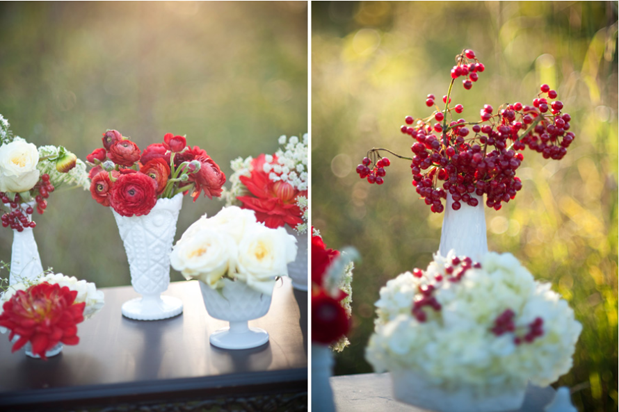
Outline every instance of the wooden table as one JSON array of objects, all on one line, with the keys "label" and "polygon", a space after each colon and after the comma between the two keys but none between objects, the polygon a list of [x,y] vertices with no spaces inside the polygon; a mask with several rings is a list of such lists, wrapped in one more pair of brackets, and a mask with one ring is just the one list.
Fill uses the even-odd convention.
[{"label": "wooden table", "polygon": [[248,350],[222,350],[210,345],[208,335],[217,329],[227,326],[227,322],[208,317],[197,281],[171,283],[165,294],[181,298],[184,304],[184,313],[172,319],[148,322],[131,320],[120,315],[122,303],[139,295],[131,287],[104,288],[105,306],[99,313],[78,326],[80,342],[77,346],[65,346],[61,354],[46,361],[26,357],[22,350],[11,355],[8,334],[0,335],[0,411],[31,409],[46,410],[76,408],[83,410],[98,406],[147,404],[159,411],[174,410],[175,402],[210,405],[223,407],[232,403],[248,403],[244,409],[255,408],[261,409],[263,404],[289,405],[292,410],[307,402],[307,292],[295,291],[287,278],[276,285],[270,310],[265,317],[249,322],[250,326],[261,327],[270,333],[270,341],[261,347]]},{"label": "wooden table", "polygon": [[[334,396],[335,405],[338,412],[380,412],[384,411],[393,412],[425,412],[426,410],[397,401],[393,396],[391,377],[387,372],[382,374],[367,374],[349,375],[332,377],[330,381]],[[544,408],[554,399],[555,391],[552,387],[541,388],[530,385],[527,389],[524,402],[520,410],[515,412],[544,412]]]}]

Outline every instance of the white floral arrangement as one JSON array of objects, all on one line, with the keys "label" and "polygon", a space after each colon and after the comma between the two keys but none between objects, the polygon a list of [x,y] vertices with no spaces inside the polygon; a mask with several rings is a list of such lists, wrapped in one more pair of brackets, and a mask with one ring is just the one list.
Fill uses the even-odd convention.
[{"label": "white floral arrangement", "polygon": [[[33,280],[24,280],[9,286],[4,293],[0,294],[0,315],[3,311],[2,306],[19,290],[26,291],[29,287],[46,282],[50,284],[57,284],[61,287],[67,287],[73,291],[77,291],[77,295],[74,303],[80,303],[85,302],[85,306],[83,314],[84,319],[89,319],[102,309],[104,305],[104,295],[103,291],[97,289],[95,283],[79,280],[75,277],[66,276],[61,273],[46,273]],[[4,333],[5,329],[0,327],[0,332]]]},{"label": "white floral arrangement", "polygon": [[[308,149],[308,135],[304,134],[301,140],[296,135],[289,138],[285,135],[279,136],[278,143],[283,146],[274,155],[266,154],[262,171],[268,175],[268,179],[272,182],[282,181],[290,184],[296,190],[300,192],[306,192],[309,186]],[[230,177],[231,189],[225,188],[222,198],[226,200],[226,206],[241,205],[237,197],[249,195],[249,191],[241,181],[240,176],[251,177],[253,157],[250,156],[244,159],[240,157],[230,162],[233,173]],[[296,204],[301,210],[303,223],[298,224],[294,229],[301,234],[306,233],[309,216],[307,196],[299,195],[296,200]]]},{"label": "white floral arrangement", "polygon": [[551,289],[551,284],[537,282],[512,254],[486,253],[481,263],[474,263],[468,258],[456,257],[452,250],[446,258],[436,254],[425,272],[417,269],[389,281],[380,291],[380,298],[376,303],[378,317],[375,321],[375,330],[366,349],[366,358],[377,372],[412,370],[430,384],[450,390],[465,388],[483,392],[522,387],[528,382],[541,386],[548,385],[570,370],[575,346],[582,328],[565,300]]},{"label": "white floral arrangement", "polygon": [[170,261],[173,268],[181,272],[186,279],[198,279],[216,291],[224,287],[224,278],[246,283],[250,288],[271,296],[276,278],[288,275],[287,264],[295,260],[297,251],[296,238],[288,234],[284,228],[271,229],[258,222],[253,211],[233,206],[224,208],[214,216],[208,219],[206,214],[188,228],[174,247],[170,256]]}]

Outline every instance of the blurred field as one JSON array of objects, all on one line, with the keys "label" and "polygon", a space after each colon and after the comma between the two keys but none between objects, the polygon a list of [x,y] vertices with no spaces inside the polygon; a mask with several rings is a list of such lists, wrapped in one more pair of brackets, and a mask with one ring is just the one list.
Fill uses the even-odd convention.
[{"label": "blurred field", "polygon": [[[112,127],[135,140],[142,150],[149,144],[163,141],[164,134],[169,132],[187,136],[188,144],[204,148],[229,177],[231,159],[273,152],[278,148],[277,138],[282,134],[299,136],[307,130],[307,7],[305,3],[189,3],[183,2],[6,3],[0,5],[0,113],[9,119],[14,133],[36,144],[63,144],[83,159],[94,149],[101,146],[101,133]],[[131,284],[124,249],[111,211],[92,200],[89,192],[78,190],[51,194],[47,213],[37,217],[35,233],[44,267],[52,266],[56,271],[94,281],[101,287]],[[186,196],[177,229],[177,240],[189,225],[204,213],[215,214],[224,202],[201,197],[195,204]],[[10,230],[2,229],[0,233],[0,260],[10,261],[12,235]],[[183,279],[179,273],[172,271],[172,280]]]},{"label": "blurred field", "polygon": [[573,369],[557,383],[573,389],[573,398],[580,411],[611,411],[617,408],[617,2],[526,2],[328,3],[312,3],[313,104],[312,110],[313,222],[331,248],[354,245],[364,258],[355,271],[353,285],[353,329],[350,347],[336,357],[336,374],[367,373],[372,369],[364,359],[364,348],[373,329],[374,306],[380,288],[389,279],[415,267],[425,268],[438,248],[442,215],[432,214],[412,189],[409,163],[392,159],[383,187],[362,182],[353,170],[371,147],[386,147],[408,156],[411,139],[398,131],[406,115],[423,118],[431,113],[424,103],[426,94],[433,93],[438,98],[446,94],[455,55],[465,48],[473,49],[487,68],[470,92],[456,82],[452,104],[464,104],[463,118],[477,120],[479,110],[486,102],[496,107],[505,102],[531,103],[543,81],[556,89],[572,117],[571,126],[577,138],[562,161],[545,160],[538,154],[525,151],[525,160],[518,172],[525,186],[515,199],[498,212],[485,209],[490,250],[513,253],[541,280],[549,281],[569,301],[584,329],[577,346]]}]

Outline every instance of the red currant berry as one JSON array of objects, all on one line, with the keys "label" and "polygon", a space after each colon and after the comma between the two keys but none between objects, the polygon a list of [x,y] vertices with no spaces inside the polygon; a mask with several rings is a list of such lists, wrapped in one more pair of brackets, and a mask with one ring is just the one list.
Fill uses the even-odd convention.
[{"label": "red currant berry", "polygon": [[472,83],[469,79],[463,81],[463,85],[466,90],[470,90],[472,87]]},{"label": "red currant berry", "polygon": [[465,56],[470,59],[474,59],[475,58],[475,54],[473,50],[468,49],[466,50],[465,51]]},{"label": "red currant berry", "polygon": [[410,125],[413,124],[414,120],[412,116],[406,116],[405,120],[406,124]]},{"label": "red currant berry", "polygon": [[558,111],[559,111],[563,108],[563,104],[562,102],[557,100],[557,101],[552,102],[551,106],[553,110]]},{"label": "red currant berry", "polygon": [[44,182],[49,182],[50,178],[49,174],[45,173],[47,174],[43,174],[41,177]]},{"label": "red currant berry", "polygon": [[548,93],[548,97],[552,99],[555,99],[557,96],[557,92],[554,90],[550,90]]},{"label": "red currant berry", "polygon": [[550,89],[549,85],[545,84],[542,84],[540,87],[541,92],[546,93],[550,90]]},{"label": "red currant berry", "polygon": [[452,204],[452,209],[455,210],[459,210],[461,207],[461,203],[457,201],[454,201]]},{"label": "red currant berry", "polygon": [[435,96],[432,94],[428,94],[427,97],[429,99],[435,100]]},{"label": "red currant berry", "polygon": [[478,74],[473,72],[469,74],[469,78],[472,82],[476,82],[478,79]]},{"label": "red currant berry", "polygon": [[[442,99],[443,103],[447,103],[447,95],[444,95]],[[451,98],[449,98],[449,103],[451,103]]]},{"label": "red currant berry", "polygon": [[402,125],[400,129],[403,134],[407,134],[408,130],[407,126],[403,125]]},{"label": "red currant berry", "polygon": [[431,107],[434,105],[434,100],[429,98],[426,101],[426,106]]},{"label": "red currant berry", "polygon": [[369,166],[371,162],[371,160],[367,157],[366,157],[362,160],[362,164],[366,166]]},{"label": "red currant berry", "polygon": [[462,113],[463,109],[463,106],[460,104],[459,104],[455,106],[454,109],[458,114]]},{"label": "red currant berry", "polygon": [[485,70],[485,66],[481,63],[477,63],[476,66],[476,71],[479,72],[483,72]]},{"label": "red currant berry", "polygon": [[381,185],[385,182],[384,181],[382,177],[378,176],[375,180],[376,184]]},{"label": "red currant berry", "polygon": [[442,112],[439,112],[435,114],[435,120],[439,122],[443,120],[444,118],[444,116]]},{"label": "red currant berry", "polygon": [[390,160],[386,157],[384,157],[382,158],[383,166],[386,167],[390,166]]}]

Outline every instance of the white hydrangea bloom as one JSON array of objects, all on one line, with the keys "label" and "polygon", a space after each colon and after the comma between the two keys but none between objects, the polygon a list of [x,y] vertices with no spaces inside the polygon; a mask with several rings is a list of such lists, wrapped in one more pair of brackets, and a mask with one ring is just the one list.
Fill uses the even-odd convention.
[{"label": "white hydrangea bloom", "polygon": [[234,173],[229,178],[231,185],[230,190],[224,187],[221,199],[225,199],[226,203],[226,206],[238,206],[242,204],[236,197],[247,195],[248,191],[245,186],[241,183],[240,178],[242,176],[251,177],[251,163],[253,159],[251,156],[244,159],[240,157],[231,161],[231,167]]},{"label": "white hydrangea bloom", "polygon": [[[570,369],[577,339],[582,329],[581,324],[575,320],[574,313],[565,300],[550,289],[550,285],[536,282],[531,274],[510,254],[487,253],[479,269],[471,268],[465,272],[460,281],[452,282],[448,280],[456,271],[449,275],[446,270],[454,256],[451,251],[447,258],[436,254],[433,261],[419,278],[409,271],[387,282],[380,292],[380,298],[376,303],[378,317],[375,321],[375,330],[366,349],[366,358],[377,372],[389,370],[409,369],[419,373],[430,382],[451,390],[464,386],[480,391],[505,389],[523,385],[528,381],[536,385],[545,386],[553,382]],[[427,319],[421,323],[412,313],[413,303],[423,298],[419,288],[431,285],[435,288],[432,295],[441,306],[440,310],[424,307]],[[496,319],[508,308],[514,312],[515,331],[497,335],[492,332]],[[528,333],[531,324],[537,317],[543,320],[543,335],[530,342],[517,343],[515,339]]]}]

